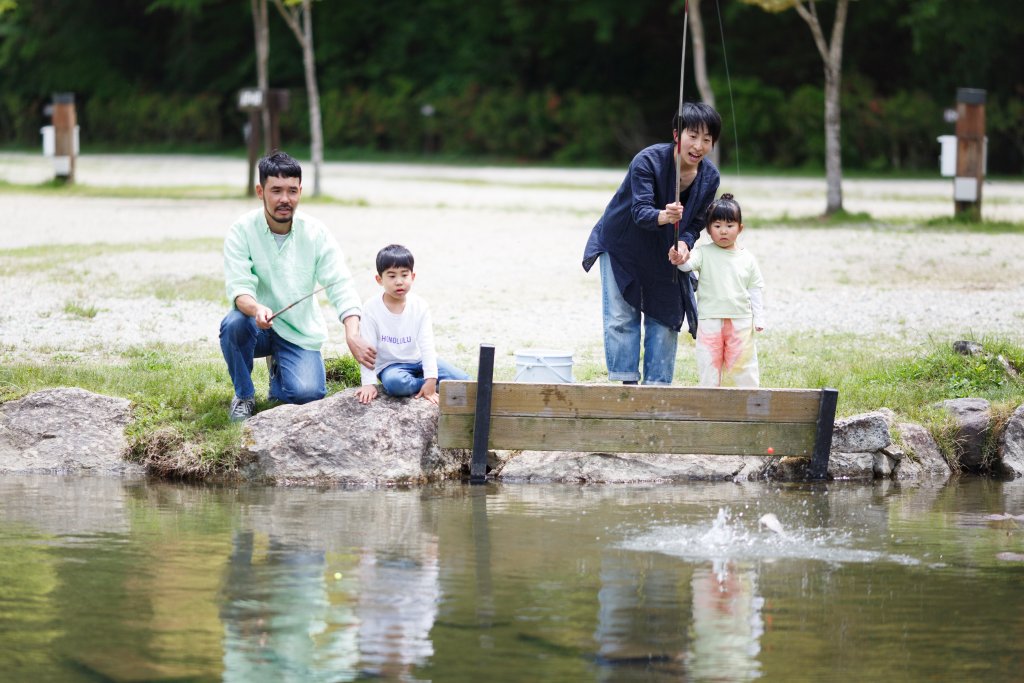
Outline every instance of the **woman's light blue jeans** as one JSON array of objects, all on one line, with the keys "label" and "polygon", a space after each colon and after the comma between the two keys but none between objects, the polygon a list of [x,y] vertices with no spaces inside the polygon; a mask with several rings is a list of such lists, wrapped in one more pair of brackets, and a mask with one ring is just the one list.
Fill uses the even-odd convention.
[{"label": "woman's light blue jeans", "polygon": [[320,352],[304,349],[282,338],[273,329],[263,330],[256,325],[256,320],[234,309],[220,322],[220,344],[234,387],[236,397],[243,399],[254,398],[255,390],[251,377],[254,358],[272,356],[269,398],[283,403],[302,404],[321,399],[326,395],[326,380],[324,363]]},{"label": "woman's light blue jeans", "polygon": [[678,338],[678,332],[645,315],[624,300],[615,279],[607,253],[600,255],[600,270],[602,285],[602,307],[604,326],[604,344],[609,381],[638,381],[642,378],[639,372],[641,353],[641,317],[643,326],[643,384],[671,384],[673,377]]},{"label": "woman's light blue jeans", "polygon": [[[379,373],[379,378],[385,392],[390,395],[398,397],[411,396],[418,394],[424,383],[422,363],[397,363],[388,366]],[[438,383],[447,380],[469,380],[468,374],[456,367],[438,358]]]}]

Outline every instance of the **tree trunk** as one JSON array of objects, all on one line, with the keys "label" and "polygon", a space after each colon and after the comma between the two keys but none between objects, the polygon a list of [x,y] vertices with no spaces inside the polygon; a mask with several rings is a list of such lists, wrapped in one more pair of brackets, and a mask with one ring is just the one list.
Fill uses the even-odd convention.
[{"label": "tree trunk", "polygon": [[825,159],[827,190],[825,215],[831,215],[842,210],[842,171],[840,134],[841,130],[840,96],[841,76],[838,66],[826,64],[825,69],[825,113],[824,117],[825,133]]},{"label": "tree trunk", "polygon": [[842,193],[841,128],[841,107],[840,100],[844,29],[850,0],[837,0],[835,16],[830,43],[826,41],[816,11],[815,0],[802,0],[794,6],[800,17],[809,25],[816,45],[823,60],[825,81],[825,106],[824,119],[826,148],[825,153],[826,180],[827,186],[825,215],[831,215],[843,210]]},{"label": "tree trunk", "polygon": [[303,57],[309,109],[311,144],[311,155],[314,173],[313,196],[321,196],[321,175],[323,163],[324,148],[320,100],[317,79],[312,27],[312,15],[311,0],[303,0]]},{"label": "tree trunk", "polygon": [[295,36],[302,50],[308,104],[311,141],[311,155],[314,176],[313,196],[321,196],[321,171],[323,163],[323,142],[322,119],[317,79],[312,27],[312,0],[302,0],[301,7],[286,8],[281,0],[273,0],[275,6]]},{"label": "tree trunk", "polygon": [[261,123],[264,149],[265,153],[270,151],[271,130],[269,106],[269,24],[267,0],[251,0],[255,40],[257,76],[257,85],[262,93],[263,105],[261,112]]},{"label": "tree trunk", "polygon": [[[689,13],[693,28],[693,47],[695,74],[695,79],[702,101],[715,108],[715,100],[714,93],[710,85],[707,71],[705,37],[700,5],[700,0],[689,0]],[[717,145],[711,152],[710,158],[715,165],[719,166],[719,149]]]}]

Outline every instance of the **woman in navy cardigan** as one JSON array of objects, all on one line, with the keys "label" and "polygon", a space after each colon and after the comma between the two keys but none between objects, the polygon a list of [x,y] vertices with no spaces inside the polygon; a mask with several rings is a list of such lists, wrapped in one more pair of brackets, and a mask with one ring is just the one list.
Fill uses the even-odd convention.
[{"label": "woman in navy cardigan", "polygon": [[[722,119],[712,106],[702,103],[686,103],[673,122],[673,141],[682,137],[681,153],[676,154],[676,142],[656,144],[642,150],[634,158],[623,181],[589,236],[582,264],[586,272],[600,259],[605,349],[609,380],[635,385],[640,379],[641,326],[643,330],[643,384],[671,384],[673,376],[678,336],[685,318],[691,335],[695,334],[697,318],[691,278],[678,272],[666,257],[674,242],[674,222],[680,221],[678,250],[687,257],[705,224],[705,211],[719,190],[720,172],[707,157],[719,137]],[[680,167],[679,187],[674,190],[677,159]]]}]

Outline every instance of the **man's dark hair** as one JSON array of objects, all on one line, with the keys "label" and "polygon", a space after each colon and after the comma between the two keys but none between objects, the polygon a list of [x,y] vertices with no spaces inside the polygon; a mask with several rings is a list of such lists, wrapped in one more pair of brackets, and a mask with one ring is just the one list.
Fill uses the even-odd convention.
[{"label": "man's dark hair", "polygon": [[702,102],[689,102],[683,104],[681,123],[679,112],[674,113],[672,121],[673,130],[681,133],[687,129],[699,132],[707,131],[712,137],[713,145],[717,143],[721,132],[722,122],[719,113],[711,106]]},{"label": "man's dark hair", "polygon": [[300,164],[292,157],[286,153],[279,151],[275,151],[270,154],[260,159],[258,164],[260,185],[265,187],[266,183],[268,177],[298,178],[301,183],[302,173]]},{"label": "man's dark hair", "polygon": [[386,270],[390,268],[394,268],[414,270],[414,258],[410,250],[401,245],[395,244],[391,244],[381,249],[378,253],[376,259],[376,269],[379,276]]}]

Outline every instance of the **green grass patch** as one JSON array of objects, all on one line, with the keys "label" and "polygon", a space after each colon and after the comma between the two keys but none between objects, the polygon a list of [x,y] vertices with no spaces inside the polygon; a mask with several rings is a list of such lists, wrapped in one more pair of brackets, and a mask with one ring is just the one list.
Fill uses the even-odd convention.
[{"label": "green grass patch", "polygon": [[162,301],[178,301],[182,300],[205,301],[227,304],[223,278],[197,275],[183,280],[164,278],[146,283],[137,293],[145,295],[151,295]]},{"label": "green grass patch", "polygon": [[209,185],[187,186],[97,186],[80,183],[69,184],[55,179],[36,184],[18,184],[0,180],[0,193],[33,194],[31,195],[101,198],[146,199],[229,199],[236,200],[246,195],[237,187]]},{"label": "green grass patch", "polygon": [[1016,223],[1005,221],[976,221],[967,217],[945,216],[929,219],[923,223],[922,227],[933,231],[967,233],[997,234],[1014,233],[1024,233],[1024,223]]},{"label": "green grass patch", "polygon": [[52,245],[36,245],[11,249],[0,249],[0,258],[44,260],[48,262],[54,260],[62,262],[83,260],[89,258],[121,253],[140,252],[190,252],[194,251],[205,252],[212,250],[220,252],[223,247],[223,239],[209,238],[196,238],[184,240],[172,239],[113,244],[100,242],[96,243],[64,244]]},{"label": "green grass patch", "polygon": [[69,301],[64,304],[62,311],[65,313],[72,316],[90,319],[94,318],[100,310],[96,307],[91,305],[84,305],[73,301]]},{"label": "green grass patch", "polygon": [[79,281],[86,273],[76,271],[72,275],[72,269],[89,259],[138,252],[168,253],[173,252],[221,252],[224,240],[208,238],[182,240],[166,240],[119,244],[100,243],[80,244],[39,245],[10,249],[0,249],[0,277],[8,277],[26,273],[35,273],[54,270],[62,280],[68,282]]},{"label": "green grass patch", "polygon": [[[90,185],[81,183],[69,184],[59,181],[53,180],[38,184],[18,184],[0,180],[0,194],[23,194],[43,196],[131,199],[165,199],[178,200],[197,199],[220,200],[234,200],[250,198],[248,193],[240,191],[237,187],[205,185],[201,186],[112,186]],[[303,197],[304,203],[313,203],[360,207],[366,207],[371,205],[365,198],[341,198],[324,195],[313,197],[311,187]]]},{"label": "green grass patch", "polygon": [[913,421],[927,422],[934,417],[934,404],[939,401],[970,396],[987,399],[995,405],[1018,405],[1024,402],[1024,381],[1007,371],[997,358],[1001,356],[1017,372],[1024,370],[1024,347],[1004,339],[981,338],[985,354],[967,357],[953,351],[951,341],[930,339],[915,347],[884,339],[870,340],[849,335],[809,334],[791,334],[777,337],[766,335],[759,340],[762,387],[832,387],[839,391],[839,415],[849,415],[886,407]]},{"label": "green grass patch", "polygon": [[1024,223],[1016,223],[1004,221],[984,221],[979,222],[963,221],[948,217],[942,217],[924,220],[907,218],[893,218],[877,219],[865,212],[853,213],[841,211],[829,216],[791,216],[787,214],[774,218],[754,218],[752,224],[760,228],[830,229],[834,228],[855,229],[862,229],[866,231],[890,231],[894,229],[917,232],[1000,234],[1015,234],[1024,233]]}]

